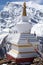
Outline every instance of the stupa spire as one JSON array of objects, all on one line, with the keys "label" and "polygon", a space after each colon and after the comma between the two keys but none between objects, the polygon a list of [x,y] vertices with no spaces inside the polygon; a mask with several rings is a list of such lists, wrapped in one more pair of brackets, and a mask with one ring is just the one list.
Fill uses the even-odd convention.
[{"label": "stupa spire", "polygon": [[23,7],[23,11],[22,15],[24,16],[28,15],[26,13],[26,2],[24,2]]}]

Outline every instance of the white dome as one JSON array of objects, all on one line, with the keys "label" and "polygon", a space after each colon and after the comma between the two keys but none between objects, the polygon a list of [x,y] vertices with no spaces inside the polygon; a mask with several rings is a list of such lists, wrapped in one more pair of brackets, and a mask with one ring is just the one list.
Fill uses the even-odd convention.
[{"label": "white dome", "polygon": [[20,22],[16,24],[16,28],[18,32],[23,33],[29,33],[31,30],[32,24],[28,22],[24,22],[20,21]]},{"label": "white dome", "polygon": [[36,33],[36,36],[40,36],[43,37],[43,23],[40,23],[36,24],[32,27],[31,32],[32,34]]}]

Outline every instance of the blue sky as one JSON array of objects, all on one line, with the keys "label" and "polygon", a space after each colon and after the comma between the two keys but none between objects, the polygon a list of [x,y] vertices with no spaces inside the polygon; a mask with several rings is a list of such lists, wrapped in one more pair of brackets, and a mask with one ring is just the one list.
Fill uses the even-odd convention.
[{"label": "blue sky", "polygon": [[35,2],[43,5],[43,0],[0,0],[0,10],[2,10],[5,4],[8,2],[15,1],[13,2],[18,1],[34,1]]}]

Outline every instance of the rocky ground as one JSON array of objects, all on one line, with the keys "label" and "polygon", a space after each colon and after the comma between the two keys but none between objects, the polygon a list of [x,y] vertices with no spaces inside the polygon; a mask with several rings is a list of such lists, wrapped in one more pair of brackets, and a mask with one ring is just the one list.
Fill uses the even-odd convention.
[{"label": "rocky ground", "polygon": [[[3,59],[0,59],[0,65],[28,65],[30,64],[18,64],[13,61],[13,60],[10,61],[6,59],[1,60]],[[30,65],[39,65],[43,65],[43,59],[40,57],[37,58],[36,57]]]}]

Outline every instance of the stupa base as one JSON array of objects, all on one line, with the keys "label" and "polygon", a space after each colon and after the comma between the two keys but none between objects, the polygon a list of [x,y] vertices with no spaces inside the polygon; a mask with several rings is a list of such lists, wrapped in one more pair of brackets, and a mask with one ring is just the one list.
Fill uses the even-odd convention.
[{"label": "stupa base", "polygon": [[15,58],[7,54],[7,58],[8,60],[12,60],[17,63],[29,62],[32,62],[34,59],[34,57],[30,58]]}]

